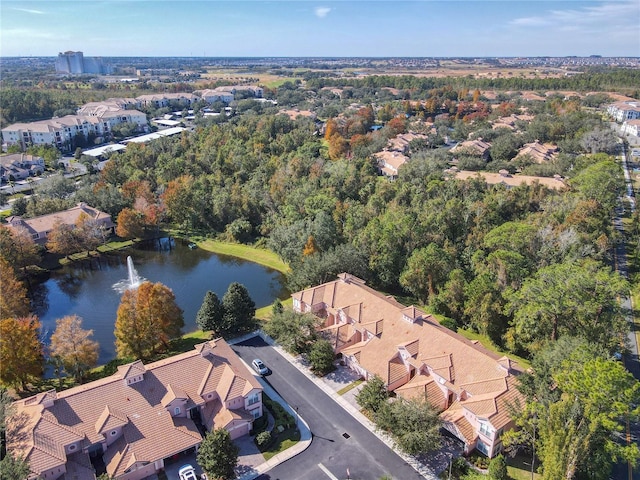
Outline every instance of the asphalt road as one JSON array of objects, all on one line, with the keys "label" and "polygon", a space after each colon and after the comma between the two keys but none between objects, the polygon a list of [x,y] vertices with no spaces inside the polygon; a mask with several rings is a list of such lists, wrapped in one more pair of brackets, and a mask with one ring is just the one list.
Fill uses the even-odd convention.
[{"label": "asphalt road", "polygon": [[312,443],[304,452],[272,469],[258,478],[262,480],[298,480],[347,479],[347,468],[352,479],[365,480],[378,480],[385,474],[397,479],[406,480],[423,478],[410,466],[374,435],[340,407],[337,403],[259,337],[255,337],[232,347],[248,365],[255,358],[261,358],[273,373],[265,378],[269,383],[299,414],[308,424],[313,436]]},{"label": "asphalt road", "polygon": [[[639,348],[631,311],[632,306],[629,297],[621,300],[622,308],[628,312],[628,318],[631,328],[629,335],[629,350],[624,357],[624,362],[627,369],[633,374],[635,378],[640,380],[640,365]],[[638,466],[632,471],[627,463],[619,463],[615,467],[612,473],[612,478],[616,480],[640,480],[640,469]],[[632,211],[636,209],[635,193],[632,185],[628,166],[623,152],[620,157],[625,177],[626,188],[625,197]],[[628,266],[626,260],[626,250],[624,242],[618,242],[615,246],[616,269],[623,277],[628,278]],[[640,424],[636,422],[628,424],[626,433],[627,437],[626,440],[631,443],[640,444]],[[614,221],[614,227],[623,234],[624,226],[622,219],[622,209],[618,207]],[[635,308],[640,308],[640,306],[635,306]]]}]

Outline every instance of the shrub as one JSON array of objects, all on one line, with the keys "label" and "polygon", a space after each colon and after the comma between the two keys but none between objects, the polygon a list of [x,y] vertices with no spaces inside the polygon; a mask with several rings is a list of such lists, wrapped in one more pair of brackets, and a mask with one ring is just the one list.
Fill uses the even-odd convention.
[{"label": "shrub", "polygon": [[488,472],[490,480],[507,480],[507,466],[505,458],[501,455],[498,455],[489,462]]},{"label": "shrub", "polygon": [[255,438],[256,443],[259,448],[262,448],[269,444],[271,440],[271,433],[267,431],[262,431],[264,432],[259,433]]}]

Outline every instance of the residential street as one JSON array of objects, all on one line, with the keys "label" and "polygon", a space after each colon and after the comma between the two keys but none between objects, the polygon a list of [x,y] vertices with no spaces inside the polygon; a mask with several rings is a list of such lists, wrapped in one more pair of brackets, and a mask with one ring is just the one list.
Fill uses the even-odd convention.
[{"label": "residential street", "polygon": [[273,373],[265,378],[269,383],[300,415],[308,424],[313,435],[313,440],[309,448],[299,455],[274,468],[258,478],[264,480],[293,480],[346,479],[348,470],[351,478],[362,480],[377,480],[385,474],[401,480],[422,478],[416,471],[336,403],[296,368],[259,337],[254,337],[233,347],[248,365],[255,358],[261,358]]},{"label": "residential street", "polygon": [[[628,318],[631,327],[629,335],[629,353],[624,356],[624,362],[627,369],[633,374],[635,378],[640,380],[640,361],[636,328],[633,322],[632,311],[632,306],[630,298],[622,299],[622,306],[626,311],[630,312]],[[635,194],[633,188],[627,163],[623,152],[620,158],[624,173],[626,186],[624,199],[628,202],[629,207],[633,211],[636,207]],[[628,268],[627,266],[625,245],[623,241],[617,243],[615,248],[616,266],[617,271],[624,277],[628,279]],[[614,470],[613,477],[616,480],[640,480],[640,467],[631,472],[629,466],[625,464],[618,464]],[[629,425],[627,433],[627,441],[637,444],[640,443],[640,424],[637,423]],[[617,211],[617,215],[614,221],[614,225],[617,230],[623,234],[624,226],[622,219],[623,210],[619,207]]]}]

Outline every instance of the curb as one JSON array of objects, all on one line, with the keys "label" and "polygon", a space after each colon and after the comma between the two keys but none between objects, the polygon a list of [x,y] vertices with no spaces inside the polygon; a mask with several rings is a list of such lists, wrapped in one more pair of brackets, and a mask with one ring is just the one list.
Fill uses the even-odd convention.
[{"label": "curb", "polygon": [[[438,480],[437,475],[414,458],[395,450],[393,440],[387,435],[378,431],[373,423],[357,409],[334,391],[321,379],[311,373],[307,367],[302,364],[298,358],[294,357],[277,344],[271,337],[261,330],[256,331],[229,341],[229,345],[239,343],[255,336],[259,336],[282,356],[315,384],[327,395],[331,398],[356,420],[371,432],[398,455],[420,475],[427,480]],[[297,444],[266,462],[256,467],[256,471],[263,473],[290,458],[304,451],[309,445],[311,441],[311,434],[307,424],[301,417],[300,422],[309,434],[309,441],[299,450],[295,448],[304,441],[301,427],[301,440]],[[295,415],[292,408],[269,386],[260,379],[263,386],[271,398],[270,389],[277,397],[275,399],[285,407],[290,414]],[[251,480],[257,477],[260,473],[253,476],[245,475],[239,480]],[[284,456],[292,449],[297,450],[290,455]],[[275,459],[282,456],[277,463],[271,464]]]}]

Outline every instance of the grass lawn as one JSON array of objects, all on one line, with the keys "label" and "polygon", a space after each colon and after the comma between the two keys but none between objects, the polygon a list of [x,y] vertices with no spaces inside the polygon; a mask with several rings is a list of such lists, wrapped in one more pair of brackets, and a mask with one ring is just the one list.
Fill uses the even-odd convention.
[{"label": "grass lawn", "polygon": [[[255,317],[260,320],[267,320],[271,319],[272,315],[272,311],[273,305],[268,305],[258,309],[256,311]],[[289,297],[285,299],[281,299],[281,303],[285,309],[292,309],[292,299],[293,298]]]},{"label": "grass lawn", "polygon": [[288,449],[300,441],[300,431],[296,428],[291,428],[285,430],[277,435],[273,442],[269,446],[267,451],[261,452],[266,462],[267,461],[276,455]]},{"label": "grass lawn", "polygon": [[361,384],[365,380],[359,379],[340,389],[337,393],[339,396],[343,395],[354,388]]},{"label": "grass lawn", "polygon": [[[513,480],[531,480],[531,458],[522,455],[518,455],[513,458],[506,456],[507,464],[507,470],[509,478]],[[534,471],[533,479],[540,479],[542,476]],[[536,469],[538,465],[536,460]]]},{"label": "grass lawn", "polygon": [[196,242],[198,247],[211,252],[224,255],[232,256],[250,261],[271,268],[284,274],[289,271],[289,266],[284,262],[280,258],[277,254],[268,250],[256,248],[248,245],[223,242],[208,239]]},{"label": "grass lawn", "polygon": [[486,335],[479,334],[472,331],[458,328],[457,332],[469,340],[476,340],[480,342],[485,348],[498,354],[507,356],[511,359],[515,361],[525,370],[530,368],[530,361],[518,356],[502,350],[495,346]]}]

